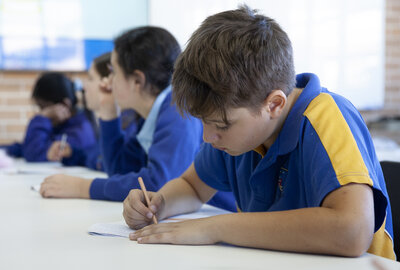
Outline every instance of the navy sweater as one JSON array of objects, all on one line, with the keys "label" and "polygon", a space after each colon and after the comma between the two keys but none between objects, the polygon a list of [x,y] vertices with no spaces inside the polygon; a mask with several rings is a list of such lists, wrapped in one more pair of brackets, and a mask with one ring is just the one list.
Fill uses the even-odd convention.
[{"label": "navy sweater", "polygon": [[43,161],[47,161],[47,151],[53,142],[61,139],[62,134],[68,134],[67,141],[71,147],[83,148],[92,146],[96,144],[95,134],[91,124],[83,112],[79,112],[63,123],[57,126],[53,126],[50,119],[46,117],[38,115],[33,118],[29,123],[23,143],[17,143],[4,147],[9,155],[16,157],[23,157],[28,161],[38,162]]},{"label": "navy sweater", "polygon": [[[94,145],[83,149],[81,148],[73,148],[71,157],[65,158],[62,159],[62,163],[67,166],[84,166],[94,170],[105,171],[110,175],[117,173],[119,168],[117,163],[113,171],[106,170],[104,167],[104,161],[103,163],[104,156],[101,150],[102,148],[100,142]],[[120,145],[114,145],[113,147],[122,147],[129,140],[131,136],[135,136],[139,127],[143,121],[142,119],[135,119],[138,117],[132,117],[132,112],[128,111],[123,111],[121,115],[118,119],[111,121],[125,122],[126,127],[123,127],[123,132],[117,134],[122,136]],[[101,124],[102,130],[107,129],[107,124]],[[119,173],[127,172],[128,171],[121,170]],[[100,123],[105,123],[108,121],[101,121],[100,119]],[[114,128],[113,124],[111,128]],[[108,152],[107,155],[111,155]],[[102,133],[106,131],[101,131]],[[136,113],[133,114],[136,116]]]},{"label": "navy sweater", "polygon": [[[106,171],[112,174],[118,171],[122,173],[112,175],[108,179],[98,178],[94,179],[90,188],[90,197],[93,199],[99,199],[121,201],[125,199],[131,189],[136,189],[140,187],[137,180],[140,175],[145,182],[146,188],[150,191],[157,191],[168,181],[181,175],[192,163],[202,141],[202,127],[201,123],[198,119],[191,117],[187,117],[183,118],[178,112],[175,106],[171,104],[171,93],[169,93],[161,105],[157,119],[152,143],[147,154],[134,135],[126,144],[123,144],[123,137],[118,119],[109,121],[100,121],[101,133],[101,141]],[[237,210],[232,192],[218,192],[209,203],[216,206],[233,211]]]}]

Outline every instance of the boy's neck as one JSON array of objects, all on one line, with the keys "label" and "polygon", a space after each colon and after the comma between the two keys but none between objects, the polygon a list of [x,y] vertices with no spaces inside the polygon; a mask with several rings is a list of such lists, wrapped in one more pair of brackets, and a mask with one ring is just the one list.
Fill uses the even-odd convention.
[{"label": "boy's neck", "polygon": [[283,110],[281,115],[277,121],[275,131],[269,139],[263,143],[263,144],[267,151],[273,143],[274,143],[280,132],[285,122],[287,117],[291,110],[293,106],[296,102],[303,89],[298,88],[294,88],[287,98],[287,102]]}]

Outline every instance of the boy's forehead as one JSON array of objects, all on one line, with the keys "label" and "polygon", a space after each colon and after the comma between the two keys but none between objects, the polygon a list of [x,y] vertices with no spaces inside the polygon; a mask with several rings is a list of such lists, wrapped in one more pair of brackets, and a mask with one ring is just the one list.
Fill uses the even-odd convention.
[{"label": "boy's forehead", "polygon": [[236,119],[243,115],[243,110],[249,110],[245,108],[231,108],[225,110],[226,121],[224,121],[224,118],[222,114],[220,113],[215,112],[211,114],[208,116],[202,118],[203,122],[208,123],[222,123],[231,122]]}]

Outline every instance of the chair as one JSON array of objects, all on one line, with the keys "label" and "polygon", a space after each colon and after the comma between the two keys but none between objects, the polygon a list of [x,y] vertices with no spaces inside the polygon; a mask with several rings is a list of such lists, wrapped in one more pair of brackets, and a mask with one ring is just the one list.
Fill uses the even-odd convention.
[{"label": "chair", "polygon": [[394,250],[397,256],[397,261],[400,261],[400,162],[384,161],[380,162],[385,179],[388,195],[389,195],[392,213],[393,228],[393,232]]}]

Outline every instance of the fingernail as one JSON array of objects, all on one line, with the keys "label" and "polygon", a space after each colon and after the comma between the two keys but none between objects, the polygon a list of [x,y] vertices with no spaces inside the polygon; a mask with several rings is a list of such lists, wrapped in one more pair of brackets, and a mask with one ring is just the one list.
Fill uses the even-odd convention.
[{"label": "fingernail", "polygon": [[150,219],[151,217],[152,219],[153,214],[150,212],[149,211],[146,215],[146,217]]},{"label": "fingernail", "polygon": [[154,212],[156,212],[156,207],[153,205],[152,205],[149,207],[150,209],[151,210]]},{"label": "fingernail", "polygon": [[139,243],[141,243],[142,239],[143,238],[138,238],[137,241]]},{"label": "fingernail", "polygon": [[134,233],[130,233],[129,235],[129,239],[132,240],[134,240]]}]

